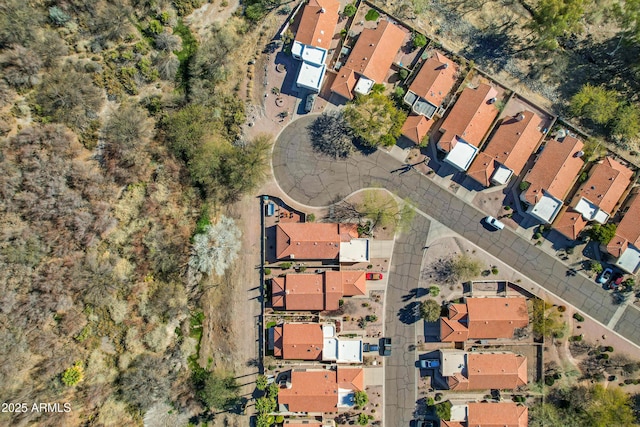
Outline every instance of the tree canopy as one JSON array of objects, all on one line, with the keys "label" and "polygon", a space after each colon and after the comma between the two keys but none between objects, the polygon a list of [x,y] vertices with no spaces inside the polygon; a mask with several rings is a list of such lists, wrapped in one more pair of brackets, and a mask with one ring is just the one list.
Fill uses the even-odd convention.
[{"label": "tree canopy", "polygon": [[595,123],[600,124],[606,124],[614,118],[619,104],[618,99],[620,94],[616,91],[607,89],[603,86],[595,86],[587,84],[582,87],[580,91],[571,98],[570,107],[572,114],[584,117],[591,120]]},{"label": "tree canopy", "polygon": [[398,137],[400,136],[402,127],[407,115],[403,110],[398,109],[390,98],[381,93],[373,92],[365,96],[358,95],[352,104],[348,105],[344,111],[344,116],[353,133],[365,146],[376,147],[380,145],[391,146],[395,144]]},{"label": "tree canopy", "polygon": [[566,34],[571,32],[578,33],[582,31],[582,27],[580,23],[583,17],[586,8],[590,0],[540,0],[533,14],[533,20],[527,25],[536,35],[536,45],[542,49],[554,49],[558,47],[558,39]]},{"label": "tree canopy", "polygon": [[427,299],[420,304],[420,314],[423,319],[428,322],[433,322],[437,321],[440,317],[441,313],[441,307],[435,300],[431,299]]}]

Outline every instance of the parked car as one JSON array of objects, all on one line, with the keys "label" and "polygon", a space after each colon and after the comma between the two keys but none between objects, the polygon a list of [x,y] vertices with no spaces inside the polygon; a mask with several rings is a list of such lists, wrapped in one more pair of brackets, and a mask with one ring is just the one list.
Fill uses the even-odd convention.
[{"label": "parked car", "polygon": [[624,280],[624,276],[621,272],[617,272],[615,273],[614,273],[610,282],[609,283],[609,289],[618,290],[622,289],[622,284]]},{"label": "parked car", "polygon": [[608,282],[611,278],[613,273],[613,271],[611,268],[607,268],[597,277],[596,282],[600,284],[604,284]]},{"label": "parked car", "polygon": [[420,368],[425,369],[427,369],[436,368],[440,366],[440,361],[437,359],[429,359],[425,360],[420,360],[419,363]]},{"label": "parked car", "polygon": [[383,278],[383,274],[381,273],[366,273],[366,280],[380,280]]},{"label": "parked car", "polygon": [[486,216],[484,220],[486,224],[487,224],[498,230],[502,230],[505,226],[502,222],[492,216]]},{"label": "parked car", "polygon": [[373,344],[363,343],[363,351],[366,352],[379,352],[379,346],[375,344]]},{"label": "parked car", "polygon": [[383,338],[383,355],[386,356],[390,356],[391,354],[391,346],[392,342],[391,338]]},{"label": "parked car", "polygon": [[307,95],[305,105],[305,110],[307,113],[312,111],[313,109],[314,104],[316,97],[316,93]]}]

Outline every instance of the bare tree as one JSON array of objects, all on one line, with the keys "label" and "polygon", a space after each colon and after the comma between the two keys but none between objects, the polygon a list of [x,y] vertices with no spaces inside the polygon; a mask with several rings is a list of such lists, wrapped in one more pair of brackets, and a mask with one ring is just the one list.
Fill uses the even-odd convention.
[{"label": "bare tree", "polygon": [[16,46],[0,55],[0,65],[3,69],[4,78],[8,84],[18,89],[27,88],[34,86],[38,83],[38,73],[42,65],[42,61],[33,51],[22,46]]},{"label": "bare tree", "polygon": [[311,137],[314,150],[321,153],[334,158],[346,158],[350,156],[354,150],[353,139],[351,131],[341,112],[325,112],[314,121],[308,128]]}]

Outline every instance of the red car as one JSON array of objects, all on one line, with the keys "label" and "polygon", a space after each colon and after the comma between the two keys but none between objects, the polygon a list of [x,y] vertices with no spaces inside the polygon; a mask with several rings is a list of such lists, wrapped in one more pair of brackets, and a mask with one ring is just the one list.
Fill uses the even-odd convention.
[{"label": "red car", "polygon": [[366,280],[381,280],[383,277],[382,273],[366,273]]}]

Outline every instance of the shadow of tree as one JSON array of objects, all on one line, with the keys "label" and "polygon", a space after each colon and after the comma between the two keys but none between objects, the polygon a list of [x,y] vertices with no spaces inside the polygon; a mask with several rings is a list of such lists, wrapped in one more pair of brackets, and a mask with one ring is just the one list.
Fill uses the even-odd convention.
[{"label": "shadow of tree", "polygon": [[402,298],[403,302],[406,302],[412,299],[419,298],[428,294],[429,293],[427,289],[421,288],[415,288],[410,290],[408,294],[404,295]]},{"label": "shadow of tree", "polygon": [[413,301],[406,306],[402,308],[398,311],[398,316],[400,321],[408,325],[413,324],[420,320],[420,315],[419,311],[420,303],[417,301]]}]

